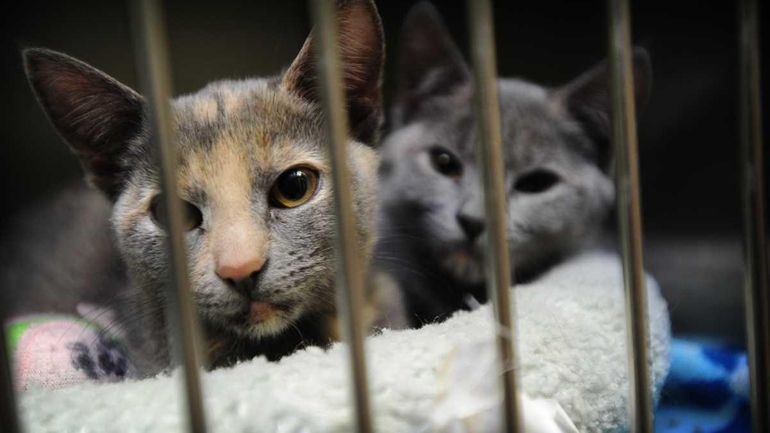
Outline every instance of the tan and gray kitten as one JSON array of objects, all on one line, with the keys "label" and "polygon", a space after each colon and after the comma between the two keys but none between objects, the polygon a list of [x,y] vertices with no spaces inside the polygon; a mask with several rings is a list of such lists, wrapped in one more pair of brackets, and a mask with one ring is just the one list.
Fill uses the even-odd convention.
[{"label": "tan and gray kitten", "polygon": [[[261,354],[273,360],[308,344],[326,345],[334,338],[334,216],[324,120],[318,99],[313,39],[309,37],[295,60],[283,74],[273,78],[215,82],[196,93],[176,98],[172,104],[176,144],[179,156],[179,191],[187,210],[186,236],[193,294],[207,332],[214,367]],[[118,276],[124,263],[127,275],[119,290],[126,291],[116,309],[143,374],[153,374],[169,365],[162,306],[167,278],[163,208],[160,204],[156,149],[148,136],[146,101],[138,94],[97,69],[61,53],[43,49],[28,49],[23,53],[29,81],[50,120],[81,161],[89,179],[112,203],[110,221],[121,263],[94,269],[97,273],[113,268]],[[381,73],[383,61],[383,36],[378,12],[370,0],[337,1],[344,80],[351,131],[349,150],[354,206],[360,225],[359,255],[368,261],[373,251],[377,157],[372,148],[381,120]],[[91,193],[76,190],[72,197],[95,215],[76,224],[92,225],[94,238],[103,241],[107,207]],[[73,243],[62,255],[95,254],[77,261],[83,266],[100,262],[115,251],[102,245],[93,251]],[[57,286],[54,291],[68,291],[67,279],[37,283]],[[61,258],[62,264],[81,276],[71,257]],[[103,275],[94,275],[93,281],[102,284]],[[75,242],[91,242],[84,235]]]}]

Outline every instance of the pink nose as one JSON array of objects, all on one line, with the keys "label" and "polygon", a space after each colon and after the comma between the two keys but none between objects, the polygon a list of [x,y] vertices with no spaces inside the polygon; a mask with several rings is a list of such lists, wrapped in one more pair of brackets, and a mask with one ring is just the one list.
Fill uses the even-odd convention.
[{"label": "pink nose", "polygon": [[248,279],[260,271],[264,265],[265,261],[262,257],[254,256],[231,257],[230,260],[223,261],[217,264],[216,274],[221,278],[236,283]]}]

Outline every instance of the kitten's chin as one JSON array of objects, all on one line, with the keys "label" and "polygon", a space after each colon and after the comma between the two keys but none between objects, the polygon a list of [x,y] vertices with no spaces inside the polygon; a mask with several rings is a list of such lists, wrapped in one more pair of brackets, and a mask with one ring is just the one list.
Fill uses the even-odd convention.
[{"label": "kitten's chin", "polygon": [[442,262],[442,266],[456,279],[464,283],[471,284],[481,283],[484,278],[484,269],[481,255],[467,249],[463,248],[454,250],[446,254]]},{"label": "kitten's chin", "polygon": [[259,339],[277,336],[289,328],[300,314],[299,307],[282,304],[273,304],[265,302],[255,302],[250,302],[247,308],[237,314],[222,318],[218,321],[226,329],[241,338],[255,339]]},{"label": "kitten's chin", "polygon": [[279,305],[262,302],[251,302],[249,306],[249,311],[246,318],[246,325],[243,330],[247,336],[254,338],[260,338],[277,335],[281,333],[291,325],[293,317],[292,308],[284,305]]}]

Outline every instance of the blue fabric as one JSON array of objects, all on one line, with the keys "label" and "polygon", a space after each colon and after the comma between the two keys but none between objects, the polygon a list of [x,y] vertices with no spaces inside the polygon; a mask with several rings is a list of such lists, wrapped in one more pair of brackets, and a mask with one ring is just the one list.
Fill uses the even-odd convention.
[{"label": "blue fabric", "polygon": [[750,433],[749,384],[747,357],[742,349],[710,342],[681,339],[674,339],[671,348],[671,368],[663,388],[655,419],[657,433]]}]

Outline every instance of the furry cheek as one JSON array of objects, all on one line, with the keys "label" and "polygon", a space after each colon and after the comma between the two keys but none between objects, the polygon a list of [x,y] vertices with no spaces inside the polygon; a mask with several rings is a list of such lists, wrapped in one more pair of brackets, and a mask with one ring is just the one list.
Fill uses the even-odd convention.
[{"label": "furry cheek", "polygon": [[355,210],[361,227],[360,231],[363,236],[360,240],[367,262],[372,255],[376,239],[376,216],[378,211],[376,182],[379,159],[375,151],[369,147],[355,141],[350,148],[350,165],[356,169],[352,170],[355,206]]}]

